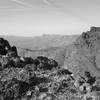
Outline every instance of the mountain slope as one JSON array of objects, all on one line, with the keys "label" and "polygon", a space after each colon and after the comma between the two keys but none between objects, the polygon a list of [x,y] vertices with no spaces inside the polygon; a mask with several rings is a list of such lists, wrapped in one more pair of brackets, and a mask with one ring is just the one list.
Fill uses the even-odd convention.
[{"label": "mountain slope", "polygon": [[76,42],[74,44],[74,50],[73,48],[72,53],[69,54],[71,55],[67,57],[69,58],[64,61],[66,62],[65,65],[67,65],[68,68],[72,70],[76,73],[76,72],[78,73],[82,72],[81,74],[85,72],[84,71],[88,70],[89,71],[96,76],[100,77],[100,62],[99,64],[100,60],[100,27],[91,27],[90,31],[84,32],[79,36],[81,37],[77,38]]},{"label": "mountain slope", "polygon": [[89,30],[91,31],[84,32],[75,40],[77,41],[74,41],[68,45],[63,45],[59,47],[51,47],[44,49],[36,50],[20,49],[19,50],[19,54],[22,56],[30,56],[34,58],[38,56],[44,56],[55,59],[59,64],[59,65],[67,68],[71,70],[71,71],[75,71],[73,72],[77,74],[79,73],[84,74],[84,71],[87,70],[91,72],[93,74],[97,76],[100,76],[100,62],[99,64],[100,60],[100,37],[99,33],[100,35],[100,30],[99,30],[100,28],[96,27],[93,27]]}]

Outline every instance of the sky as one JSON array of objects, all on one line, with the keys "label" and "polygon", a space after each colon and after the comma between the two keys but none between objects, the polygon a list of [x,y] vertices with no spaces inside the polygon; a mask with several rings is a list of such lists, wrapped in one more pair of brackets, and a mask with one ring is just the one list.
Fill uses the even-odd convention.
[{"label": "sky", "polygon": [[100,0],[0,0],[0,35],[7,35],[26,36],[35,36],[45,34],[58,34],[63,35],[76,34],[80,34],[84,31],[88,31],[91,26],[100,26]]}]

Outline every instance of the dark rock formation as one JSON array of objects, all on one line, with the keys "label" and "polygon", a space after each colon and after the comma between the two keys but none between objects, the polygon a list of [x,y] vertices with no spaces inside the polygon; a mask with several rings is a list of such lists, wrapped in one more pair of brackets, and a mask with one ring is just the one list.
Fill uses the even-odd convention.
[{"label": "dark rock formation", "polygon": [[42,92],[48,92],[48,88],[44,87],[39,87],[39,91]]},{"label": "dark rock formation", "polygon": [[38,77],[35,75],[29,79],[29,82],[30,86],[34,86],[33,87],[42,83],[45,83],[49,82],[49,79],[45,77]]},{"label": "dark rock formation", "polygon": [[88,84],[93,85],[96,81],[96,77],[90,75],[90,72],[85,71],[85,74],[88,79],[87,78],[87,83],[90,83]]},{"label": "dark rock formation", "polygon": [[23,59],[25,60],[23,62],[26,64],[34,64],[34,60],[30,57],[24,57]]},{"label": "dark rock formation", "polygon": [[71,75],[73,73],[71,72],[67,69],[61,69],[59,70],[58,71],[58,75]]},{"label": "dark rock formation", "polygon": [[51,59],[46,58],[48,57],[38,56],[34,61],[38,69],[49,70],[50,70],[57,67],[58,65],[58,64],[55,60]]},{"label": "dark rock formation", "polygon": [[17,57],[18,56],[17,49],[15,46],[13,46],[8,50],[7,55],[9,57]]},{"label": "dark rock formation", "polygon": [[2,55],[6,55],[8,50],[11,48],[11,47],[8,41],[2,38],[0,38],[0,54]]},{"label": "dark rock formation", "polygon": [[94,26],[92,27],[91,27],[90,31],[93,32],[100,32],[100,27],[96,27]]}]

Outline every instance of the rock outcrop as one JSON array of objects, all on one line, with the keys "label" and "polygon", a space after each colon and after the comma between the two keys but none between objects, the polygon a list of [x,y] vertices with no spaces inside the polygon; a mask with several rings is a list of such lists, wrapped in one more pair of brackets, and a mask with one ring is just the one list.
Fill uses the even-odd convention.
[{"label": "rock outcrop", "polygon": [[11,48],[11,47],[8,41],[2,38],[0,38],[0,54],[2,55],[6,55],[8,50]]},{"label": "rock outcrop", "polygon": [[91,72],[97,76],[100,76],[100,66],[99,68],[100,64],[99,61],[100,63],[100,28],[98,27],[91,27],[91,30],[87,32],[84,32],[77,40],[75,44],[76,44],[77,52],[84,57],[89,61],[90,64],[91,62],[91,66],[88,67]]}]

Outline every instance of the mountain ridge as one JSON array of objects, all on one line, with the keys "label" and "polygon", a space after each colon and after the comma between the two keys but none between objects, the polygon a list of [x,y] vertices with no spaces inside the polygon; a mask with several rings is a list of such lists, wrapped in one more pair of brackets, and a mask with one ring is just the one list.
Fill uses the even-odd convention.
[{"label": "mountain ridge", "polygon": [[9,41],[11,45],[17,45],[15,46],[28,49],[35,50],[44,49],[52,47],[59,47],[65,45],[63,46],[70,44],[74,41],[75,41],[75,39],[79,36],[77,35],[63,35],[65,36],[61,35],[42,35],[44,36],[29,37],[22,37],[8,36],[0,36],[3,37]]}]

